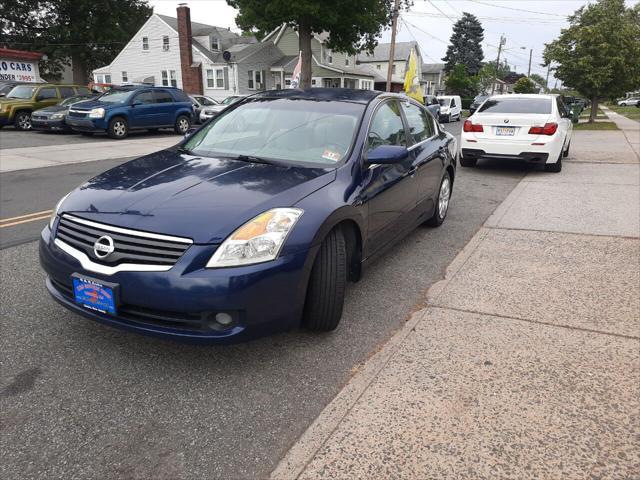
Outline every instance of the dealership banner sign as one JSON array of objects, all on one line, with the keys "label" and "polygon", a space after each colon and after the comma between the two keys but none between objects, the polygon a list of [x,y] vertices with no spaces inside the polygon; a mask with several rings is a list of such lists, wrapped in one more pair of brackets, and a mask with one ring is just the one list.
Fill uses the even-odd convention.
[{"label": "dealership banner sign", "polygon": [[5,60],[0,58],[0,81],[4,80],[30,82],[37,82],[39,74],[37,62],[29,61],[10,60],[10,59]]}]

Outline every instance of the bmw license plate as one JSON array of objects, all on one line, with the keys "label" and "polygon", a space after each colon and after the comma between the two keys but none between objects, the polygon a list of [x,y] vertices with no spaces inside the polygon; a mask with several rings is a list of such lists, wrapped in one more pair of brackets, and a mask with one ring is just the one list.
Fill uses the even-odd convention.
[{"label": "bmw license plate", "polygon": [[496,127],[496,135],[499,136],[514,136],[515,134],[515,127]]},{"label": "bmw license plate", "polygon": [[116,300],[115,296],[117,288],[117,284],[106,284],[103,282],[97,281],[74,274],[73,277],[73,285],[74,295],[76,303],[84,307],[101,313],[116,314]]}]

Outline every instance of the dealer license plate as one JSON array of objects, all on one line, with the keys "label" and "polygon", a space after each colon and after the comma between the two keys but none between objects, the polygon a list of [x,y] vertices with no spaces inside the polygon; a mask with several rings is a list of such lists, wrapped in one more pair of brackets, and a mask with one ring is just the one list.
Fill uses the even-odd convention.
[{"label": "dealer license plate", "polygon": [[515,134],[515,127],[496,127],[496,135],[499,136],[514,136]]},{"label": "dealer license plate", "polygon": [[73,275],[73,286],[75,299],[76,303],[84,307],[101,313],[116,314],[115,284],[107,285],[97,281],[76,275]]}]

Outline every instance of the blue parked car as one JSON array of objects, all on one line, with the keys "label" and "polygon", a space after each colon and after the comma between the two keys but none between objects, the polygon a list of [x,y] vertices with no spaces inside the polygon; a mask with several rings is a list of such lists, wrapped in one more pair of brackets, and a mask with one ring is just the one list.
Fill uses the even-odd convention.
[{"label": "blue parked car", "polygon": [[168,87],[139,87],[135,88],[118,88],[110,90],[94,100],[75,104],[70,108],[65,122],[75,131],[87,134],[99,132],[106,132],[112,139],[125,139],[131,130],[153,130],[161,128],[173,128],[178,134],[183,134],[188,131],[192,122],[193,109],[191,99],[180,89]]},{"label": "blue parked car", "polygon": [[41,232],[40,259],[47,276],[46,285],[52,297],[68,309],[106,324],[142,333],[201,342],[232,342],[301,326],[322,332],[335,329],[341,319],[346,283],[358,280],[364,267],[421,223],[439,227],[446,218],[457,166],[455,137],[441,129],[425,107],[405,96],[370,90],[320,89],[267,91],[241,100],[194,132],[177,146],[124,163],[93,178],[64,197],[55,208],[49,225]]}]

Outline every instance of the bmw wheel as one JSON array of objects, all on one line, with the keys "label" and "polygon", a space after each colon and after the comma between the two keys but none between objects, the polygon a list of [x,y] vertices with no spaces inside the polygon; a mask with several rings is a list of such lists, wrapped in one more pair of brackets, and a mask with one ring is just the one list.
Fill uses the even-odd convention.
[{"label": "bmw wheel", "polygon": [[444,221],[448,211],[452,188],[451,179],[448,171],[445,173],[441,181],[435,210],[432,217],[426,221],[426,224],[433,227],[439,227]]},{"label": "bmw wheel", "polygon": [[183,135],[188,131],[191,125],[190,119],[185,115],[181,115],[177,118],[176,123],[174,129],[176,133]]},{"label": "bmw wheel", "polygon": [[310,276],[304,309],[303,325],[312,331],[330,331],[335,329],[339,324],[342,314],[347,277],[347,257],[345,240],[341,229],[334,229],[327,236],[321,245],[315,260]]},{"label": "bmw wheel", "polygon": [[128,135],[128,126],[127,122],[124,118],[120,117],[116,117],[111,120],[109,124],[108,133],[111,138],[118,139],[125,139]]},{"label": "bmw wheel", "polygon": [[21,111],[16,114],[14,121],[14,125],[17,130],[25,131],[31,129],[31,112]]}]

